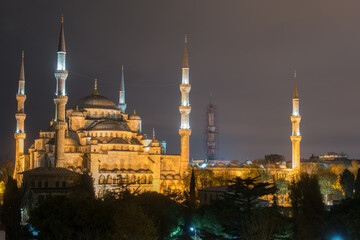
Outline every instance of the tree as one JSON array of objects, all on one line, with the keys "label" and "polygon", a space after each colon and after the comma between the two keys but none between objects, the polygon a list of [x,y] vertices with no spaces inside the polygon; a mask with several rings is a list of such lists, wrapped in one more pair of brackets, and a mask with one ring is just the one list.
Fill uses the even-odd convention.
[{"label": "tree", "polygon": [[189,206],[192,210],[193,209],[195,208],[196,200],[196,191],[195,193],[196,187],[196,181],[195,176],[194,169],[192,169],[191,179],[190,183],[189,200]]},{"label": "tree", "polygon": [[125,201],[118,209],[115,215],[114,220],[114,232],[112,235],[112,239],[121,240],[137,239],[138,240],[154,240],[158,239],[157,226],[153,218],[146,214],[141,207],[140,207],[135,203],[131,201]]},{"label": "tree", "polygon": [[144,213],[146,213],[156,224],[158,228],[157,232],[160,239],[166,239],[172,234],[176,231],[179,225],[180,215],[180,205],[175,202],[168,197],[158,193],[154,192],[144,192],[134,197],[134,202],[139,206],[140,206]]},{"label": "tree", "polygon": [[293,214],[296,225],[296,229],[297,239],[305,239],[309,240],[316,239],[321,239],[324,224],[324,220],[325,208],[323,202],[318,179],[317,175],[310,175],[306,173],[301,173],[299,181],[292,180],[290,187],[290,195]]},{"label": "tree", "polygon": [[95,192],[93,182],[94,181],[92,177],[88,171],[86,171],[84,172],[79,177],[79,178],[77,182],[74,186],[70,194],[71,197],[80,197],[91,198],[95,198]]},{"label": "tree", "polygon": [[5,160],[0,166],[0,182],[2,181],[6,184],[9,177],[13,178],[14,169],[14,165],[11,161]]},{"label": "tree", "polygon": [[275,180],[275,185],[277,189],[277,191],[276,193],[280,196],[281,200],[281,205],[285,204],[284,203],[284,198],[287,193],[288,193],[289,189],[288,190],[289,185],[289,181],[288,181],[284,178],[279,178]]},{"label": "tree", "polygon": [[328,169],[320,168],[319,168],[317,172],[317,173],[319,180],[320,189],[323,196],[324,194],[325,198],[325,201],[327,204],[328,200],[328,196],[329,194],[333,194],[335,190],[335,186],[337,181],[337,175]]},{"label": "tree", "polygon": [[258,182],[259,177],[253,177],[255,178],[250,177],[243,179],[238,176],[235,180],[231,181],[232,184],[228,186],[227,191],[225,194],[226,199],[230,200],[234,202],[239,205],[241,210],[245,213],[248,219],[250,219],[251,213],[257,204],[259,198],[268,195],[276,193],[276,187],[272,184],[268,182]]},{"label": "tree", "polygon": [[354,187],[354,180],[355,178],[353,174],[347,169],[345,169],[343,173],[340,176],[340,183],[343,191],[344,191],[346,199],[347,198],[352,198],[353,194]]},{"label": "tree", "polygon": [[15,240],[19,239],[21,215],[20,211],[21,195],[19,190],[17,186],[17,182],[11,177],[9,176],[6,183],[5,188],[4,197],[1,215],[1,221],[6,227],[6,239],[11,240]]},{"label": "tree", "polygon": [[360,213],[360,199],[352,199],[348,198],[341,201],[341,203],[333,206],[332,207],[328,216],[327,228],[326,230],[328,239],[332,239],[328,236],[341,235],[343,239],[360,239],[360,223],[359,219]]},{"label": "tree", "polygon": [[243,234],[247,240],[259,240],[280,239],[292,239],[293,232],[291,228],[292,226],[288,219],[280,214],[273,208],[260,208],[255,211],[251,216],[249,223],[243,226]]},{"label": "tree", "polygon": [[357,172],[356,181],[355,179],[354,186],[354,197],[358,199],[360,198],[360,167]]}]

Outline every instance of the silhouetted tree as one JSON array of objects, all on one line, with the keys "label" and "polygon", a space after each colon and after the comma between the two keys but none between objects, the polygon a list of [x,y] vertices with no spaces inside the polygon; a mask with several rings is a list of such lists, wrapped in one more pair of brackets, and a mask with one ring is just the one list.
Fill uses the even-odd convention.
[{"label": "silhouetted tree", "polygon": [[7,182],[5,186],[5,189],[2,209],[1,216],[1,221],[6,227],[6,239],[11,240],[15,240],[19,239],[21,215],[20,211],[21,195],[19,190],[17,186],[17,182],[12,177],[8,176]]},{"label": "silhouetted tree", "polygon": [[360,199],[352,199],[348,198],[343,200],[339,204],[332,206],[332,207],[328,216],[327,227],[325,232],[327,233],[326,239],[332,239],[332,237],[336,235],[340,235],[344,239],[360,239],[360,230],[359,232],[360,226]]},{"label": "silhouetted tree", "polygon": [[356,181],[355,179],[354,186],[354,197],[358,199],[360,198],[360,167],[357,172]]},{"label": "silhouetted tree", "polygon": [[232,201],[239,205],[241,210],[245,213],[248,219],[250,220],[251,212],[255,207],[258,203],[258,199],[264,196],[276,193],[276,187],[272,183],[266,182],[258,182],[259,177],[250,177],[243,179],[238,176],[235,180],[231,181],[232,184],[228,186],[225,196],[227,199]]},{"label": "silhouetted tree", "polygon": [[353,192],[355,185],[354,181],[355,177],[354,177],[353,173],[352,173],[347,169],[346,168],[340,176],[340,183],[343,191],[344,191],[346,199],[347,198],[352,198],[353,194]]},{"label": "silhouetted tree", "polygon": [[192,209],[194,209],[196,204],[196,181],[195,176],[194,169],[192,169],[191,179],[190,183],[189,200],[189,207]]},{"label": "silhouetted tree", "polygon": [[180,209],[181,211],[180,205],[175,202],[165,195],[154,192],[144,192],[134,197],[134,202],[140,206],[144,213],[145,213],[156,223],[158,235],[160,239],[167,239],[170,235],[176,231],[179,225],[180,215]]},{"label": "silhouetted tree", "polygon": [[317,175],[310,175],[306,173],[301,173],[299,181],[292,180],[290,187],[290,195],[292,207],[293,214],[296,225],[296,231],[297,239],[305,239],[309,240],[316,239],[321,239],[324,224],[324,220],[325,208],[323,202]]},{"label": "silhouetted tree", "polygon": [[95,198],[95,193],[93,181],[94,181],[92,177],[88,171],[86,171],[84,172],[79,177],[79,178],[77,182],[73,188],[70,194],[71,197],[80,197],[91,198]]}]

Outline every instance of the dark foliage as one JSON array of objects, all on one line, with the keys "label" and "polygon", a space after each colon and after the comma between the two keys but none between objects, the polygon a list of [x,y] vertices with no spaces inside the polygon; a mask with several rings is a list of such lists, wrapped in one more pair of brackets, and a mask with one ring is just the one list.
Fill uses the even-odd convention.
[{"label": "dark foliage", "polygon": [[318,178],[316,175],[310,175],[306,173],[302,173],[300,177],[299,181],[292,181],[290,188],[290,195],[293,213],[296,227],[296,231],[297,239],[305,239],[309,240],[316,239],[321,239],[323,231],[324,221],[325,208],[322,199]]},{"label": "dark foliage", "polygon": [[250,177],[243,179],[238,176],[235,180],[231,181],[232,184],[228,186],[227,191],[225,195],[226,199],[232,201],[238,205],[243,213],[250,219],[251,212],[256,206],[259,202],[259,198],[268,195],[276,193],[276,187],[272,184],[268,182],[262,182],[258,181],[259,177]]},{"label": "dark foliage", "polygon": [[77,182],[73,188],[70,194],[71,197],[80,197],[91,198],[95,198],[95,192],[93,182],[94,181],[89,172],[87,171],[86,171],[82,174],[81,174]]},{"label": "dark foliage", "polygon": [[360,226],[360,199],[345,199],[339,205],[334,205],[331,209],[328,217],[329,219],[327,223],[326,232],[329,239],[333,236],[340,236],[344,239],[360,239],[360,230],[359,232]]},{"label": "dark foliage", "polygon": [[357,172],[356,181],[355,179],[354,186],[354,197],[358,199],[360,198],[360,167]]},{"label": "dark foliage", "polygon": [[347,198],[352,198],[353,194],[353,192],[355,185],[354,180],[355,178],[353,174],[347,169],[346,168],[340,176],[340,183],[343,191],[344,191],[346,199]]},{"label": "dark foliage", "polygon": [[21,216],[20,209],[21,199],[21,195],[20,191],[17,186],[17,182],[9,176],[6,183],[2,209],[1,216],[1,221],[6,227],[6,239],[11,240],[15,240],[19,239],[20,235],[20,226]]}]

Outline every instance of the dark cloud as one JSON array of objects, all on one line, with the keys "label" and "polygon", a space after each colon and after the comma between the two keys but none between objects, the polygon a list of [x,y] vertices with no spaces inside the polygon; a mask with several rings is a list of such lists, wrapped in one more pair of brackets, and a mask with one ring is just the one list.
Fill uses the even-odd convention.
[{"label": "dark cloud", "polygon": [[270,153],[285,154],[289,159],[291,148],[290,138],[291,126],[290,121],[291,99],[293,87],[292,72],[297,69],[300,98],[302,144],[302,156],[307,157],[312,153],[321,154],[331,151],[343,151],[355,158],[359,158],[360,118],[358,105],[360,85],[359,81],[360,31],[358,27],[360,20],[360,2],[353,0],[346,1],[330,0],[326,1],[314,0],[292,1],[287,0],[237,1],[200,0],[195,1],[21,1],[3,1],[0,10],[0,42],[1,50],[0,67],[2,82],[0,98],[2,110],[0,130],[2,135],[0,142],[2,157],[13,158],[17,79],[19,74],[21,50],[25,49],[26,90],[27,94],[26,109],[27,117],[25,125],[28,136],[26,143],[28,148],[40,129],[46,129],[54,114],[53,94],[55,90],[55,79],[53,75],[55,67],[60,15],[64,13],[69,75],[67,85],[69,100],[68,107],[74,106],[77,100],[92,92],[94,76],[99,77],[99,92],[115,101],[118,96],[118,89],[120,82],[121,64],[125,64],[128,111],[132,112],[134,107],[142,117],[145,132],[151,133],[152,127],[156,129],[158,138],[167,140],[169,153],[179,153],[179,141],[178,130],[180,119],[178,108],[180,101],[180,92],[178,86],[181,80],[181,69],[184,33],[188,33],[192,109],[191,118],[192,131],[191,142],[191,157],[197,159],[204,157],[204,137],[206,113],[209,91],[213,91],[219,129],[220,156],[227,159],[254,159]]}]

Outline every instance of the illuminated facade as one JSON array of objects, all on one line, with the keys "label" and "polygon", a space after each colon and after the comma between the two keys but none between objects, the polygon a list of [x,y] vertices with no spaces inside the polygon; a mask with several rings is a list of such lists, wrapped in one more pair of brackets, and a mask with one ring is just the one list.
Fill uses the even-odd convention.
[{"label": "illuminated facade", "polygon": [[19,81],[18,86],[18,92],[16,96],[17,102],[17,110],[15,115],[16,121],[16,131],[14,135],[16,143],[15,152],[15,164],[14,179],[21,183],[21,177],[15,173],[24,169],[25,156],[24,155],[24,147],[25,149],[24,143],[26,136],[24,125],[26,117],[24,105],[25,105],[26,96],[25,93],[25,81],[24,56],[24,52],[22,52],[22,57],[21,64]]},{"label": "illuminated facade", "polygon": [[[182,84],[180,86],[182,97],[180,110],[181,114],[181,127],[179,131],[181,138],[181,155],[175,155],[165,154],[165,143],[161,143],[154,138],[148,138],[141,132],[142,124],[140,115],[126,113],[124,68],[122,66],[122,73],[120,82],[119,99],[117,103],[101,95],[98,90],[97,81],[95,81],[94,91],[89,95],[79,100],[72,108],[66,109],[68,97],[66,93],[66,81],[68,74],[66,63],[66,54],[64,30],[64,24],[62,19],[61,24],[59,47],[57,54],[57,67],[55,73],[56,83],[56,90],[54,98],[55,108],[55,117],[47,130],[40,131],[39,138],[35,139],[29,150],[29,154],[24,154],[24,141],[25,137],[24,128],[24,102],[26,97],[24,87],[24,69],[22,64],[19,83],[18,102],[18,109],[16,116],[18,123],[15,135],[17,147],[16,152],[16,176],[25,171],[24,175],[39,172],[49,172],[45,169],[53,168],[69,170],[80,173],[84,171],[89,171],[94,179],[94,188],[99,195],[108,190],[116,190],[121,188],[120,183],[129,184],[129,188],[137,188],[140,184],[140,189],[144,190],[161,192],[166,189],[183,188],[182,176],[189,163],[189,137],[191,132],[189,122],[189,115],[191,108],[189,104],[189,95],[190,87],[186,40],[185,47]],[[67,180],[65,176],[58,176],[54,181],[62,182]]]},{"label": "illuminated facade", "polygon": [[179,134],[181,138],[181,151],[180,156],[181,160],[180,167],[180,173],[183,174],[187,168],[189,163],[189,155],[190,151],[189,146],[189,140],[191,133],[189,117],[191,110],[189,99],[189,93],[191,89],[191,84],[189,84],[189,64],[188,60],[187,41],[187,36],[185,35],[184,55],[183,60],[182,77],[182,81],[180,86],[181,96],[181,105],[179,109],[181,116],[181,125],[179,130]]},{"label": "illuminated facade", "polygon": [[293,111],[291,116],[292,128],[292,134],[290,138],[292,143],[292,168],[296,170],[300,170],[300,144],[302,136],[301,137],[300,128],[300,124],[301,118],[299,110],[299,97],[296,79],[296,70],[294,73],[294,94],[292,102],[293,104]]}]

